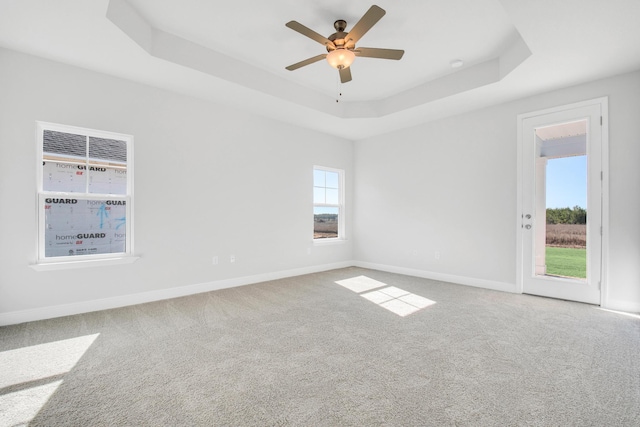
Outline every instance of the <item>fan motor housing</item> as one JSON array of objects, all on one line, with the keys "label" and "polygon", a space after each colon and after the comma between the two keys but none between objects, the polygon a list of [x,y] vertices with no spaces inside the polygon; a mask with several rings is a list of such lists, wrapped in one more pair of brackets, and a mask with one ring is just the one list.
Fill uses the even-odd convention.
[{"label": "fan motor housing", "polygon": [[335,28],[337,32],[344,32],[345,28],[346,30],[347,23],[345,20],[339,19],[334,22],[334,28]]},{"label": "fan motor housing", "polygon": [[[345,48],[346,38],[348,33],[344,31],[346,29],[347,23],[345,20],[339,19],[334,22],[334,27],[337,31],[331,35],[327,37],[330,41],[332,41],[337,49]],[[333,47],[327,46],[327,52],[334,50]]]}]

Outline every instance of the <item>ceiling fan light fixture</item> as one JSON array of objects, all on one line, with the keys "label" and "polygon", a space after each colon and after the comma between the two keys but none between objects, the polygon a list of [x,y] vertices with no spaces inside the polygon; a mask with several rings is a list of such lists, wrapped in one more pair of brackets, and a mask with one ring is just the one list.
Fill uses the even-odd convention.
[{"label": "ceiling fan light fixture", "polygon": [[343,48],[339,48],[332,51],[327,54],[326,58],[329,64],[333,67],[339,70],[344,68],[348,68],[353,62],[355,58],[355,54],[351,51]]},{"label": "ceiling fan light fixture", "polygon": [[373,27],[386,13],[383,9],[373,4],[348,33],[344,32],[348,23],[341,19],[335,21],[334,26],[337,32],[326,37],[295,21],[289,21],[285,25],[289,28],[307,37],[324,46],[328,53],[315,56],[286,67],[287,70],[292,71],[319,61],[325,58],[332,67],[338,70],[341,83],[346,83],[352,80],[351,70],[350,68],[356,56],[392,60],[398,60],[402,58],[405,50],[373,48],[356,48],[359,39]]}]

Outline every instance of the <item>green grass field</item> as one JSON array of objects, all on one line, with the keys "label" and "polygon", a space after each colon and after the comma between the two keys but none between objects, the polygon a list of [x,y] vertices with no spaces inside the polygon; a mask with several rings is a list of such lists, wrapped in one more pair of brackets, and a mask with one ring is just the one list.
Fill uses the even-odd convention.
[{"label": "green grass field", "polygon": [[564,276],[580,278],[586,278],[586,249],[563,248],[557,247],[546,247],[546,260],[547,274],[552,275]]}]

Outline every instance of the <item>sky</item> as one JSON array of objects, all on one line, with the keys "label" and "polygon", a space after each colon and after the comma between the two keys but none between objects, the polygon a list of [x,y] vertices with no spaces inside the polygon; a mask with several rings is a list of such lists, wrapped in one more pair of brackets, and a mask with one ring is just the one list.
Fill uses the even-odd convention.
[{"label": "sky", "polygon": [[559,208],[579,206],[586,209],[587,187],[587,156],[575,156],[555,159],[549,159],[547,165],[547,187],[546,198],[547,208]]}]

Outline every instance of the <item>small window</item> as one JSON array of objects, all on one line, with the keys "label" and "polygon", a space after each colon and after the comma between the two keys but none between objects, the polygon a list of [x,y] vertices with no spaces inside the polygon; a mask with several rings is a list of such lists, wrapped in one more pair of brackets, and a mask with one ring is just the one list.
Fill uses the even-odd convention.
[{"label": "small window", "polygon": [[38,148],[40,159],[38,185],[38,244],[38,261],[43,262],[109,258],[132,254],[132,136],[38,122]]},{"label": "small window", "polygon": [[343,170],[315,166],[314,171],[313,198],[314,200],[314,239],[344,239],[343,191]]}]

